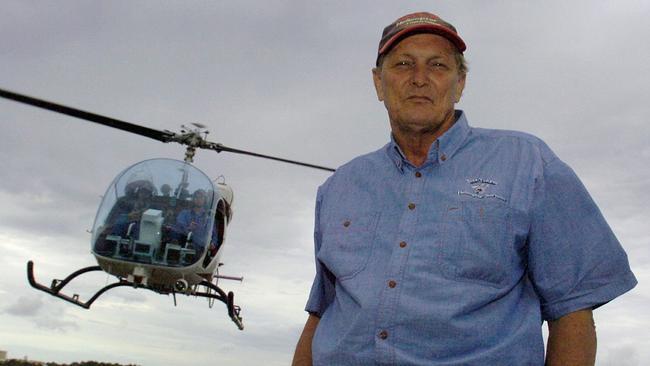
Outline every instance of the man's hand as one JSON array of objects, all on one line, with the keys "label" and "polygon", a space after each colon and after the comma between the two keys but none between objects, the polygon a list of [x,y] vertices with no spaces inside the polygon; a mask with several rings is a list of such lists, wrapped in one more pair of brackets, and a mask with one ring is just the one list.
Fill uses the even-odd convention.
[{"label": "man's hand", "polygon": [[596,350],[596,332],[591,308],[570,313],[558,319],[548,322],[549,334],[547,346],[546,366],[592,366],[595,364]]},{"label": "man's hand", "polygon": [[130,222],[139,221],[142,215],[143,211],[141,210],[133,210],[135,211],[131,211],[127,216],[127,217]]},{"label": "man's hand", "polygon": [[312,351],[311,347],[313,336],[314,334],[320,319],[317,316],[310,314],[308,318],[295,350],[292,366],[312,366]]}]

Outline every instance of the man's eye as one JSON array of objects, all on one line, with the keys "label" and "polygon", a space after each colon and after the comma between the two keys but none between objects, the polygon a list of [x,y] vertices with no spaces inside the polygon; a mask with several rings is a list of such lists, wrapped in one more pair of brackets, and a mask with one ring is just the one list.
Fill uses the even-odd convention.
[{"label": "man's eye", "polygon": [[435,62],[431,64],[432,67],[437,68],[446,68],[448,67],[444,64],[439,62]]},{"label": "man's eye", "polygon": [[410,66],[411,63],[408,61],[402,60],[404,61],[397,61],[396,66]]}]

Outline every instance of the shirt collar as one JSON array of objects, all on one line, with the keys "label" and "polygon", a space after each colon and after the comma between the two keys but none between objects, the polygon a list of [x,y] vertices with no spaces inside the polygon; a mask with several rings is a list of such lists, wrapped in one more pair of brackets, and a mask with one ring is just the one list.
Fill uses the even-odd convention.
[{"label": "shirt collar", "polygon": [[[461,110],[455,110],[456,121],[449,129],[432,144],[429,150],[427,160],[423,166],[435,161],[442,165],[452,157],[464,143],[470,131],[470,128],[464,112]],[[410,164],[404,155],[401,149],[397,144],[392,133],[390,134],[390,143],[386,146],[386,150],[389,157],[400,171],[403,172],[403,165]]]}]

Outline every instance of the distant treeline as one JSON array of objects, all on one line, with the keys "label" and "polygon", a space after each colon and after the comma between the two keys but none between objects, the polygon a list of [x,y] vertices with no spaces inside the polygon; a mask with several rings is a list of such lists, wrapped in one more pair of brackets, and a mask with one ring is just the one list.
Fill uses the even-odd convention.
[{"label": "distant treeline", "polygon": [[133,364],[123,365],[115,363],[108,363],[92,361],[75,362],[68,364],[62,364],[54,362],[45,362],[29,361],[13,359],[9,359],[4,361],[5,362],[0,361],[0,365],[5,366],[139,366]]}]

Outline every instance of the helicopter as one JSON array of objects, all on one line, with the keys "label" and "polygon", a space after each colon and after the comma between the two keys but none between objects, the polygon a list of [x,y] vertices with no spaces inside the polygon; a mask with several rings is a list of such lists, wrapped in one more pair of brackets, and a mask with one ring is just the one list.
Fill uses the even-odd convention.
[{"label": "helicopter", "polygon": [[[163,295],[172,295],[176,306],[176,294],[207,298],[211,309],[215,300],[225,303],[228,316],[241,331],[243,327],[241,307],[235,304],[233,291],[225,292],[218,284],[219,279],[243,281],[243,277],[220,275],[219,270],[227,227],[233,216],[233,189],[225,183],[225,178],[213,180],[192,164],[197,149],[236,153],[332,172],[332,168],[237,149],[208,141],[206,126],[194,123],[191,127],[182,126],[180,132],[161,131],[6,90],[0,88],[0,97],[39,108],[63,114],[153,139],[164,143],[175,142],[186,146],[183,160],[156,158],[138,162],[120,172],[109,185],[98,208],[91,233],[91,253],[99,265],[86,267],[73,272],[64,279],[53,279],[48,287],[35,279],[33,260],[27,262],[27,276],[29,284],[36,289],[81,307],[87,309],[105,292],[118,287],[142,288]],[[78,294],[68,295],[62,291],[72,281],[82,274],[102,270],[118,280],[101,288],[87,300],[81,300]]]}]

